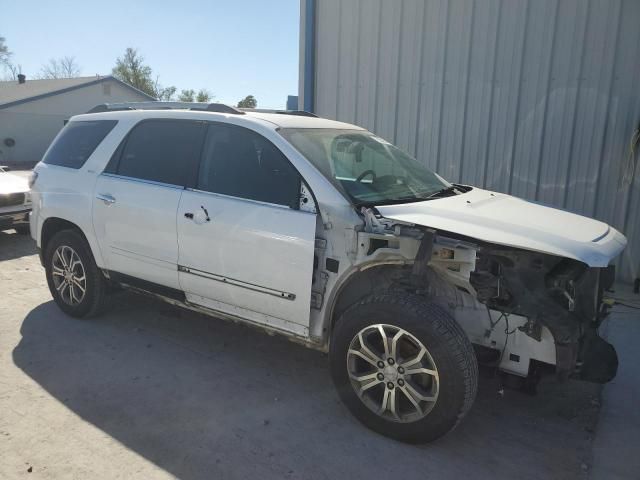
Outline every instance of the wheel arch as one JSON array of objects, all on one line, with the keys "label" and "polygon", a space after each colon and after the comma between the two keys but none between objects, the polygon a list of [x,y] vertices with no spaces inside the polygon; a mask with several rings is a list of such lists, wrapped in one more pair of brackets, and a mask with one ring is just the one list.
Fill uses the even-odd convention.
[{"label": "wheel arch", "polygon": [[358,267],[344,277],[335,287],[335,293],[329,301],[330,305],[327,311],[324,328],[327,345],[334,327],[344,311],[368,295],[378,292],[388,291],[397,282],[409,274],[411,266],[404,263],[376,263]]},{"label": "wheel arch", "polygon": [[80,226],[73,222],[63,218],[57,217],[49,217],[44,221],[40,230],[40,234],[39,239],[41,255],[41,260],[48,243],[54,235],[63,230],[72,230],[77,231],[88,244],[94,257],[96,263],[100,268],[103,264],[99,249],[85,233]]},{"label": "wheel arch", "polygon": [[413,262],[377,262],[377,263],[361,265],[345,275],[334,287],[334,293],[328,300],[329,304],[324,320],[323,330],[327,347],[333,330],[341,315],[352,305],[369,295],[374,294],[388,293],[394,291],[400,294],[405,294],[409,293],[427,298],[449,311],[457,301],[456,286],[429,266],[416,284],[416,278],[412,274]]}]

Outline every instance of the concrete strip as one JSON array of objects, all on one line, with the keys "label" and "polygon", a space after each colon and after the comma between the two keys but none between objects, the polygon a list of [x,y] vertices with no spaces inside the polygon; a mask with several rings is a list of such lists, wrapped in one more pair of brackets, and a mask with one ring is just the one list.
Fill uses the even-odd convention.
[{"label": "concrete strip", "polygon": [[30,238],[0,231],[0,479],[24,478],[31,467],[33,478],[198,479],[292,478],[317,479],[359,478],[386,479],[585,479],[588,472],[600,387],[582,382],[544,383],[535,397],[507,390],[501,397],[497,378],[485,375],[481,380],[477,402],[459,428],[440,441],[424,446],[405,445],[377,435],[358,424],[338,399],[329,376],[326,356],[281,339],[126,293],[115,296],[112,311],[97,319],[82,321],[65,316],[52,301]]},{"label": "concrete strip", "polygon": [[[593,466],[590,477],[593,480],[637,480],[640,476],[640,358],[638,354],[640,342],[640,310],[618,304],[610,318],[608,328],[608,339],[616,348],[619,359],[619,367],[617,377],[604,387],[602,408],[593,448]],[[629,288],[617,287],[615,297],[640,308],[640,295],[633,295]]]}]

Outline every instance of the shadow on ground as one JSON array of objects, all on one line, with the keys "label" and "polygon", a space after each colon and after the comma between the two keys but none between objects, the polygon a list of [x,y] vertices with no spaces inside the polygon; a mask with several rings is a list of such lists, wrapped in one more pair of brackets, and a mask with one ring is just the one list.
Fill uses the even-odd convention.
[{"label": "shadow on ground", "polygon": [[598,410],[593,401],[599,388],[585,383],[545,384],[536,398],[509,391],[501,398],[497,393],[499,386],[495,378],[483,378],[475,407],[456,431],[432,445],[408,446],[371,433],[355,421],[341,404],[330,380],[325,355],[245,327],[220,321],[122,292],[116,298],[115,309],[97,320],[76,320],[63,315],[51,301],[32,310],[21,324],[22,339],[12,354],[15,364],[73,412],[180,479],[219,478],[459,478],[464,475],[476,478],[583,478],[590,448],[590,432]]},{"label": "shadow on ground", "polygon": [[32,238],[28,235],[23,235],[15,233],[15,231],[11,229],[11,230],[0,231],[0,261],[9,260],[31,255],[36,254],[36,245]]}]

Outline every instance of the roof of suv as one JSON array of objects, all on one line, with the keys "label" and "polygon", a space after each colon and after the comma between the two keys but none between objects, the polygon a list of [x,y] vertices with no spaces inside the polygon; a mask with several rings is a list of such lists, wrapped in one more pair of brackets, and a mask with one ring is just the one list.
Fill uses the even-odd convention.
[{"label": "roof of suv", "polygon": [[365,130],[358,126],[325,118],[283,114],[258,112],[246,112],[248,118],[256,118],[268,121],[282,128],[320,128],[343,129],[354,129]]},{"label": "roof of suv", "polygon": [[318,117],[288,114],[244,111],[244,114],[211,112],[202,110],[186,109],[151,109],[119,110],[96,113],[89,113],[72,117],[72,121],[107,119],[131,119],[160,118],[184,118],[206,120],[223,119],[233,119],[238,124],[262,123],[266,121],[277,127],[286,128],[311,128],[364,130],[363,128],[350,124]]}]

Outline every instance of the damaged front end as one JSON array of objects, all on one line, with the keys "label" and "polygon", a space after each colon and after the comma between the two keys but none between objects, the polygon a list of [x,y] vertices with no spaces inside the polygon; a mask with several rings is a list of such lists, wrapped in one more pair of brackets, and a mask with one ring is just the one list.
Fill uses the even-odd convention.
[{"label": "damaged front end", "polygon": [[476,292],[476,298],[490,309],[527,318],[526,323],[517,329],[537,341],[541,340],[542,327],[546,327],[552,334],[555,344],[556,357],[555,361],[556,373],[561,380],[571,377],[598,383],[608,382],[615,377],[618,363],[615,349],[598,335],[598,328],[608,313],[608,305],[602,302],[604,292],[611,287],[615,276],[614,266],[602,268],[590,267],[580,261],[528,251],[490,245],[478,247],[477,253],[476,270],[470,274],[470,282]]},{"label": "damaged front end", "polygon": [[361,250],[359,261],[369,264],[390,263],[395,255],[410,259],[407,266],[396,270],[397,277],[385,282],[375,280],[380,285],[403,285],[418,294],[426,295],[447,308],[462,327],[476,348],[481,362],[497,366],[501,371],[524,378],[533,378],[553,367],[559,379],[575,378],[604,384],[615,377],[618,363],[615,349],[598,335],[598,329],[608,312],[608,305],[603,302],[603,293],[612,286],[615,275],[614,266],[590,266],[576,259],[478,240],[461,234],[386,218],[373,209],[363,209],[364,229],[358,236]]}]

